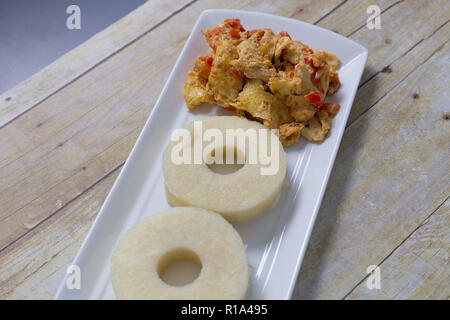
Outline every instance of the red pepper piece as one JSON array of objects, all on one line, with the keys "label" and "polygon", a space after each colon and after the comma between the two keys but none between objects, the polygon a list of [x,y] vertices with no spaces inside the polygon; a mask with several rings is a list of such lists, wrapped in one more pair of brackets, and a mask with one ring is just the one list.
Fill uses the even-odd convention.
[{"label": "red pepper piece", "polygon": [[314,70],[310,77],[310,79],[313,85],[321,92],[323,92],[323,90],[320,78],[318,80],[316,77],[316,70]]},{"label": "red pepper piece", "polygon": [[311,103],[318,107],[322,105],[324,97],[322,93],[317,91],[318,92],[313,92],[309,94],[304,96],[305,99]]},{"label": "red pepper piece", "polygon": [[230,106],[226,107],[224,107],[225,110],[230,111],[236,111],[236,109],[234,107]]},{"label": "red pepper piece", "polygon": [[237,29],[242,32],[246,31],[245,30],[240,23],[240,19],[226,19],[225,22],[231,27],[235,29]]},{"label": "red pepper piece", "polygon": [[340,108],[340,104],[332,102],[328,103],[325,103],[320,106],[320,109],[325,111],[331,115],[332,116],[334,116],[338,112]]},{"label": "red pepper piece", "polygon": [[231,29],[230,28],[229,33],[231,37],[236,39],[240,38],[239,32],[237,31],[235,30],[237,29]]},{"label": "red pepper piece", "polygon": [[208,78],[211,71],[211,66],[209,64],[205,64],[205,66],[204,64],[201,70],[200,69],[199,75],[204,78]]},{"label": "red pepper piece", "polygon": [[289,32],[283,31],[282,30],[279,34],[282,36],[285,36],[290,38],[291,40],[291,36],[287,33]]},{"label": "red pepper piece", "polygon": [[205,62],[210,66],[212,66],[213,60],[214,60],[213,57],[201,56],[203,57],[199,57],[199,59]]}]

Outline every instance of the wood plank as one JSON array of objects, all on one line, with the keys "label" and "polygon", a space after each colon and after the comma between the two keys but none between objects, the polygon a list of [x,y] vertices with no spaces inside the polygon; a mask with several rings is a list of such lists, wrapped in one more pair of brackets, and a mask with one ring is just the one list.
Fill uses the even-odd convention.
[{"label": "wood plank", "polygon": [[408,75],[425,62],[438,50],[442,48],[445,43],[450,37],[450,25],[447,21],[443,26],[438,28],[435,32],[421,40],[411,48],[407,50],[404,54],[392,62],[387,69],[383,67],[384,71],[376,72],[371,79],[363,84],[358,90],[348,121],[347,125],[351,124],[360,116],[374,105],[399,83],[405,79]]},{"label": "wood plank", "polygon": [[[349,124],[372,106],[418,66],[425,61],[443,44],[443,40],[450,38],[450,32],[448,26],[450,7],[450,2],[444,0],[422,1],[376,1],[382,11],[381,18],[382,30],[370,30],[364,25],[367,18],[366,9],[373,1],[365,0],[356,2],[346,2],[330,15],[323,19],[318,25],[337,32],[365,46],[369,51],[368,61],[361,82],[362,86],[355,99],[349,119]],[[432,37],[436,31],[440,33],[438,37]]]},{"label": "wood plank", "polygon": [[221,4],[221,8],[238,9],[268,13],[287,17],[300,20],[308,23],[315,24],[324,16],[333,12],[347,0],[337,0],[325,1],[321,0],[317,1],[312,0],[294,1],[284,1],[280,2],[268,1],[258,1],[256,0],[242,6],[238,3],[232,4],[225,3]]},{"label": "wood plank", "polygon": [[56,92],[77,79],[113,54],[119,51],[143,35],[158,27],[160,23],[171,17],[191,2],[187,0],[175,0],[171,1],[155,0],[150,0],[118,21],[69,52],[51,64],[13,88],[0,95],[0,128],[24,112],[40,103]]},{"label": "wood plank", "polygon": [[448,44],[412,73],[372,108],[361,116],[346,130],[309,245],[293,297],[304,299],[343,298],[366,274],[366,269],[369,265],[378,264],[439,206],[450,195],[450,162],[450,138],[449,121],[445,115],[448,110],[448,97],[446,86],[450,79],[445,69],[448,64]]},{"label": "wood plank", "polygon": [[80,197],[79,201],[72,202],[58,212],[58,214],[51,217],[34,230],[8,248],[7,253],[0,256],[0,264],[2,268],[0,275],[0,299],[52,299],[64,276],[68,266],[78,251],[88,231],[120,170],[116,170],[102,180]]},{"label": "wood plank", "polygon": [[425,220],[413,234],[385,260],[379,265],[381,277],[379,290],[374,289],[370,290],[364,282],[357,286],[346,298],[351,299],[448,299],[450,295],[450,270],[448,258],[450,251],[450,234],[447,229],[450,224],[450,200],[448,200]]},{"label": "wood plank", "polygon": [[364,82],[380,70],[380,66],[384,67],[389,65],[401,56],[420,41],[430,35],[437,29],[449,20],[450,2],[443,0],[435,0],[429,1],[413,0],[411,1],[402,1],[384,12],[381,16],[381,21],[382,29],[378,30],[370,30],[364,26],[357,32],[351,35],[350,38],[366,47],[370,53],[367,62],[366,68],[361,81]]},{"label": "wood plank", "polygon": [[[375,4],[374,1],[368,0],[362,0],[358,1],[346,1],[331,14],[324,17],[317,23],[317,25],[333,31],[347,37],[364,27],[366,24],[368,16],[366,11],[369,6]],[[379,0],[375,2],[380,8],[382,18],[384,12],[399,4],[402,0]]]},{"label": "wood plank", "polygon": [[[2,206],[0,213],[0,250],[27,232],[66,203],[76,197],[97,180],[124,162],[155,101],[172,66],[197,16],[205,9],[211,7],[222,7],[231,5],[238,8],[252,4],[241,1],[221,1],[216,3],[207,2],[195,3],[177,15],[177,19],[167,21],[164,28],[159,28],[144,36],[89,72],[45,100],[38,107],[34,108],[0,130],[1,153],[0,166],[0,202]],[[336,4],[328,1],[314,2],[314,9],[317,15],[323,14],[324,8],[333,9]],[[320,18],[311,15],[313,11],[308,11],[308,18],[314,20]],[[285,13],[288,8],[280,5],[280,13]],[[277,10],[273,5],[270,9]],[[305,13],[299,12],[300,17]],[[182,30],[176,26],[183,26]]]}]

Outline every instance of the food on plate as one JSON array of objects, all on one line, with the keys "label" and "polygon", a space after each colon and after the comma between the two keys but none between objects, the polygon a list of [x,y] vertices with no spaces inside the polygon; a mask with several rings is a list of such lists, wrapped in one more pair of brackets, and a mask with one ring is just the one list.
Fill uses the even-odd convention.
[{"label": "food on plate", "polygon": [[332,95],[338,91],[340,83],[337,71],[340,61],[334,54],[319,50],[314,50],[297,40],[292,40],[287,32],[274,33],[271,29],[257,29],[246,31],[241,24],[239,19],[227,19],[214,27],[202,31],[208,44],[212,50],[196,59],[193,70],[188,72],[188,78],[184,86],[184,95],[187,107],[191,109],[202,103],[212,103],[217,104],[229,110],[235,111],[236,115],[263,123],[267,128],[279,129],[279,140],[286,146],[293,144],[302,136],[310,141],[321,142],[326,138],[331,126],[331,118],[338,112],[340,104],[324,102],[326,96]]},{"label": "food on plate", "polygon": [[[249,278],[249,270],[245,248],[240,236],[231,224],[218,215],[203,209],[186,207],[182,208],[173,208],[142,220],[129,230],[119,242],[112,256],[111,273],[113,288],[117,299],[244,299],[247,290]],[[183,286],[168,285],[161,278],[162,274],[169,265],[184,259],[192,260],[202,266],[197,279],[190,283]]]},{"label": "food on plate", "polygon": [[[173,153],[179,142],[173,141],[167,147],[163,155],[162,165],[167,197],[170,205],[175,206],[194,206],[217,212],[230,222],[236,223],[248,220],[261,214],[275,203],[279,196],[286,173],[286,157],[282,146],[277,137],[269,130],[257,122],[234,116],[217,116],[199,120],[203,130],[216,129],[225,137],[228,129],[240,129],[247,133],[255,132],[255,141],[245,140],[245,146],[239,146],[238,142],[231,144],[226,141],[208,152],[206,148],[209,144],[205,143],[202,152],[208,156],[201,164],[189,163],[182,163],[178,164],[173,161]],[[222,150],[222,156],[233,153],[233,158],[239,154],[243,166],[233,173],[225,174],[217,173],[211,169],[212,159],[208,157],[213,157],[218,150]],[[196,142],[194,132],[194,122],[185,127],[190,133],[191,140],[187,143],[193,146]],[[267,148],[270,161],[261,161],[261,152],[263,146]],[[251,154],[256,150],[251,146],[258,147],[256,161],[251,161]]]}]

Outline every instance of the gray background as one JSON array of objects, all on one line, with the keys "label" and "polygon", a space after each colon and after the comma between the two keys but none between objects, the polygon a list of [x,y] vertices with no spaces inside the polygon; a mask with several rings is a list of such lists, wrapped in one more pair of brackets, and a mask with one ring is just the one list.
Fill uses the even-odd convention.
[{"label": "gray background", "polygon": [[[0,0],[0,94],[11,88],[43,68],[55,60],[91,37],[98,32],[104,29],[146,1],[144,0],[18,0]],[[72,4],[78,5],[81,10],[81,30],[69,30],[66,26],[66,21],[69,16],[66,12],[66,8]]]}]

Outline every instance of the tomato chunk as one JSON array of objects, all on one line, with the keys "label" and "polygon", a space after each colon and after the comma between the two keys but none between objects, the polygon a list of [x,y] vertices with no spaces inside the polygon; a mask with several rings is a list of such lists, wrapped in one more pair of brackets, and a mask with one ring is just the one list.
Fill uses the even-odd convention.
[{"label": "tomato chunk", "polygon": [[211,28],[213,29],[209,30],[208,34],[209,36],[213,36],[218,34],[222,32],[223,28],[221,27],[214,27],[216,28]]},{"label": "tomato chunk", "polygon": [[323,88],[321,83],[321,79],[320,78],[316,78],[316,75],[318,68],[314,66],[314,62],[311,56],[309,56],[304,58],[305,63],[309,64],[312,67],[313,71],[311,74],[310,79],[313,85],[321,92],[323,92]]},{"label": "tomato chunk", "polygon": [[304,58],[305,63],[309,64],[313,69],[317,68],[314,66],[313,60],[311,56],[308,56]]},{"label": "tomato chunk", "polygon": [[310,79],[313,85],[321,92],[323,92],[323,90],[321,81],[320,77],[318,80],[316,77],[316,70],[314,70],[310,77]]},{"label": "tomato chunk", "polygon": [[236,39],[240,38],[239,32],[237,31],[235,30],[237,29],[231,29],[230,28],[229,33],[232,38],[236,38]]},{"label": "tomato chunk", "polygon": [[208,78],[211,71],[211,66],[209,64],[205,64],[205,66],[204,64],[201,70],[200,69],[199,76],[200,76],[204,78]]},{"label": "tomato chunk", "polygon": [[218,41],[216,41],[212,40],[208,43],[211,48],[211,49],[216,50],[217,46],[222,42]]},{"label": "tomato chunk", "polygon": [[320,106],[320,109],[325,111],[331,115],[334,116],[338,112],[340,108],[340,104],[331,102],[329,103],[325,103]]},{"label": "tomato chunk", "polygon": [[225,110],[230,111],[236,111],[236,109],[234,107],[230,106],[226,107],[224,107]]},{"label": "tomato chunk", "polygon": [[313,92],[309,94],[304,96],[305,99],[311,103],[318,107],[322,105],[324,98],[323,94],[322,93],[317,91],[318,92]]},{"label": "tomato chunk", "polygon": [[210,66],[212,66],[213,60],[214,60],[213,57],[201,56],[203,57],[198,58],[201,60],[205,62]]},{"label": "tomato chunk", "polygon": [[290,38],[291,40],[291,36],[287,33],[289,32],[283,31],[282,30],[279,34],[284,37],[285,36]]},{"label": "tomato chunk", "polygon": [[231,27],[237,29],[242,32],[246,31],[245,30],[240,23],[240,19],[226,19],[225,22]]}]

